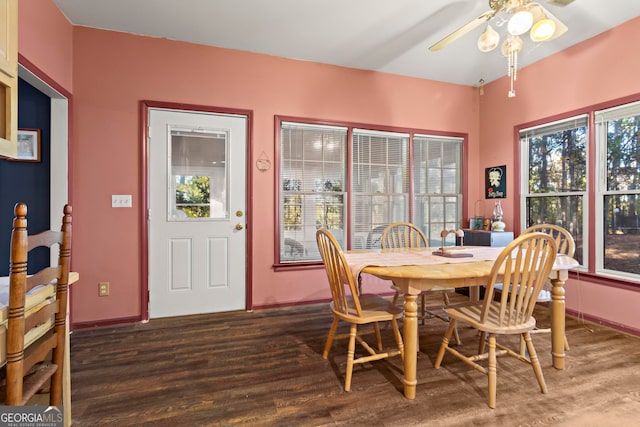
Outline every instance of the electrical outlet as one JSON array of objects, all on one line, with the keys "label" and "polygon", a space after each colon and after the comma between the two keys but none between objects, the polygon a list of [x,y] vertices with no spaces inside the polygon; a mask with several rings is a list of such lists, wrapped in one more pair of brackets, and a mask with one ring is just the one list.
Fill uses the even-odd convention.
[{"label": "electrical outlet", "polygon": [[99,282],[99,296],[103,297],[104,296],[108,296],[109,294],[109,282]]}]

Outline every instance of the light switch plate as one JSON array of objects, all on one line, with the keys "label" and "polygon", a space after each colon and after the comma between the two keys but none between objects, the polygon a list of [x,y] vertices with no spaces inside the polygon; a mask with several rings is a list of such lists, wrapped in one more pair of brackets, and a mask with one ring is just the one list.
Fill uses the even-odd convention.
[{"label": "light switch plate", "polygon": [[132,195],[112,195],[112,207],[115,208],[131,208],[132,206]]}]

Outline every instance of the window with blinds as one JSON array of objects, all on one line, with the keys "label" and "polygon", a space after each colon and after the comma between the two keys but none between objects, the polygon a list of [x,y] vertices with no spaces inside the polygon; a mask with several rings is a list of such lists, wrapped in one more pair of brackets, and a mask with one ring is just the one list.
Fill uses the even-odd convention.
[{"label": "window with blinds", "polygon": [[522,160],[521,198],[523,218],[521,222],[525,228],[535,224],[546,223],[558,225],[570,231],[576,241],[576,252],[574,258],[583,263],[584,232],[586,212],[588,172],[587,167],[588,115],[583,115],[531,128],[520,130]]},{"label": "window with blinds", "polygon": [[463,139],[330,125],[317,125],[289,120],[279,122],[280,141],[278,194],[279,212],[278,222],[279,242],[276,265],[321,261],[314,235],[318,228],[328,228],[344,250],[380,247],[380,238],[383,230],[392,222],[405,221],[414,222],[429,236],[432,246],[440,243],[439,235],[443,228],[460,229],[462,196],[461,192]]},{"label": "window with blinds", "polygon": [[409,193],[409,135],[405,134],[354,129],[352,137],[352,167],[351,202],[352,244],[354,249],[380,247],[380,239],[382,232],[391,222],[408,221]]},{"label": "window with blinds", "polygon": [[420,135],[415,135],[413,141],[413,179],[414,191],[413,222],[421,228],[428,237],[430,246],[441,246],[440,234],[441,230],[459,229],[462,212],[462,139]]},{"label": "window with blinds", "polygon": [[323,126],[300,123],[282,122],[280,132],[280,151],[279,204],[280,262],[296,262],[320,259],[315,238],[316,230],[320,228],[328,228],[344,248],[346,233],[346,151],[347,129],[343,127]]},{"label": "window with blinds", "polygon": [[637,102],[595,112],[597,159],[599,163],[596,190],[598,219],[596,223],[596,232],[604,237],[596,245],[597,257],[597,267],[605,273],[628,275],[637,278],[640,273],[640,264],[637,257],[637,249],[640,243],[640,102]]}]

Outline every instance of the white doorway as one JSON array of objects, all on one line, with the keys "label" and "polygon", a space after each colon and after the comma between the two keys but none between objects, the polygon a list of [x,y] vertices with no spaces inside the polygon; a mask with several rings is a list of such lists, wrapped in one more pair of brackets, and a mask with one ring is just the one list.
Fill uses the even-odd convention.
[{"label": "white doorway", "polygon": [[[68,191],[69,187],[69,100],[66,96],[36,75],[23,65],[19,63],[18,70],[19,77],[50,98],[51,105],[50,130],[50,202],[49,223],[51,228],[55,229],[60,226],[60,221],[64,206],[71,202]],[[55,251],[51,251],[51,266],[56,265],[58,261]]]},{"label": "white doorway", "polygon": [[247,117],[242,115],[224,114],[155,108],[149,108],[148,175],[149,213],[148,217],[149,255],[148,269],[149,287],[149,317],[154,318],[245,309],[246,302],[246,183]]}]

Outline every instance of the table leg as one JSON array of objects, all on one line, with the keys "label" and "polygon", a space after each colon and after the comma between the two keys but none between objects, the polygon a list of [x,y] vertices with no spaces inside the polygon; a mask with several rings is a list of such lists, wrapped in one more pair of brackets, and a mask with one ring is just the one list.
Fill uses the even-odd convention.
[{"label": "table leg", "polygon": [[71,426],[71,420],[72,416],[71,407],[71,388],[70,365],[70,346],[69,317],[67,314],[67,319],[65,325],[65,347],[63,363],[63,373],[62,396],[63,400],[64,422],[65,427]]},{"label": "table leg", "polygon": [[552,291],[551,311],[552,323],[552,352],[553,366],[557,369],[564,369],[565,363],[565,298],[564,281],[559,278],[552,278],[551,282],[553,286]]},{"label": "table leg", "polygon": [[417,313],[417,295],[404,294],[404,324],[403,328],[404,342],[404,394],[407,399],[415,399],[416,387],[417,382],[416,377],[417,353],[418,328]]}]

